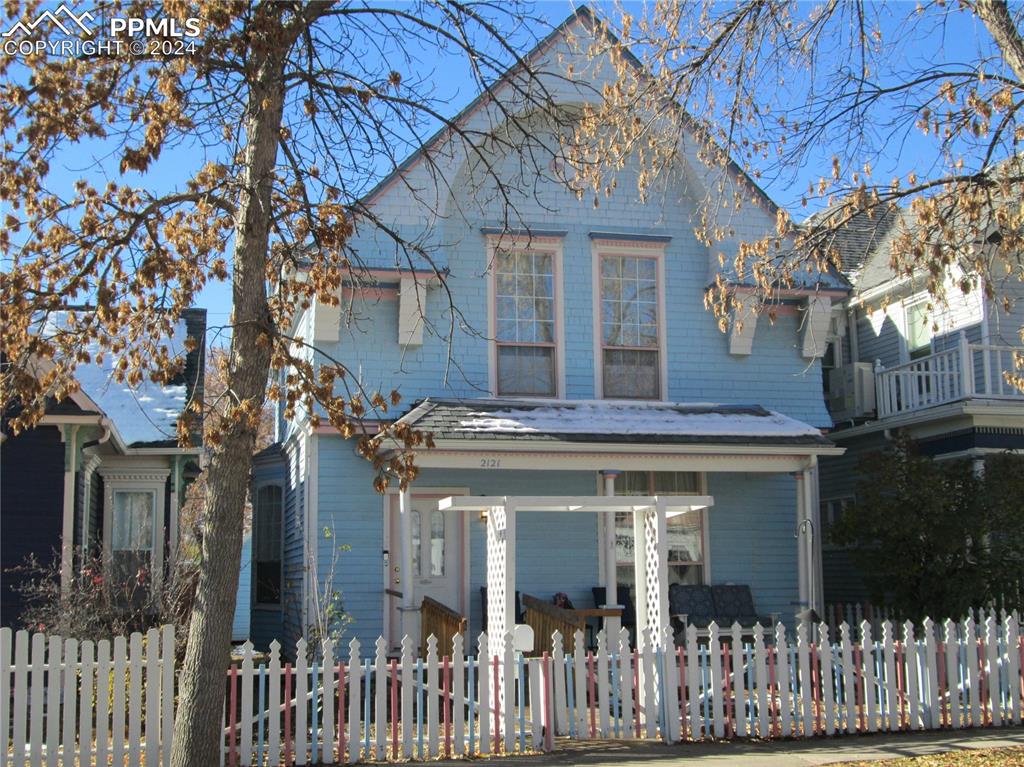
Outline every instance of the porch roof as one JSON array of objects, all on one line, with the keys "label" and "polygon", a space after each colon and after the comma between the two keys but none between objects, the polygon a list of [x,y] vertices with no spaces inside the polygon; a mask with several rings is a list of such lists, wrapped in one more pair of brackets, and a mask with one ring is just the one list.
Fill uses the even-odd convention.
[{"label": "porch roof", "polygon": [[446,399],[428,398],[419,402],[399,420],[444,442],[503,441],[555,443],[601,443],[605,444],[779,446],[833,447],[816,427],[757,405],[729,405],[701,403],[639,402],[618,400],[564,401],[497,399]]}]

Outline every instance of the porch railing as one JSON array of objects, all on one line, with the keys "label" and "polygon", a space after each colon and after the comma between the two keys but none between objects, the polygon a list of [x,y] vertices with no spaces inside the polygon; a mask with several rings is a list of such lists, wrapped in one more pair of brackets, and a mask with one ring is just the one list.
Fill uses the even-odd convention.
[{"label": "porch railing", "polygon": [[1022,351],[1016,347],[969,343],[965,333],[961,332],[956,347],[929,355],[902,365],[886,369],[877,361],[875,370],[877,414],[881,418],[922,410],[944,404],[974,397],[1019,400],[1024,402],[1024,394],[1007,381],[1004,374],[1014,370],[1014,353]]}]

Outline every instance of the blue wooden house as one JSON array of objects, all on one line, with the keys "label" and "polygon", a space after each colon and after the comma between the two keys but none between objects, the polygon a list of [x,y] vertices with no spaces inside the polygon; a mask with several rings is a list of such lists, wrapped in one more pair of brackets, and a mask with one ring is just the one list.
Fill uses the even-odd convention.
[{"label": "blue wooden house", "polygon": [[[373,466],[332,428],[311,425],[307,414],[278,420],[278,443],[258,456],[253,472],[253,557],[250,594],[252,640],[259,647],[279,638],[285,648],[312,629],[325,596],[338,591],[351,622],[345,634],[370,644],[383,635],[393,648],[417,623],[402,615],[429,596],[467,619],[471,636],[484,624],[486,513],[439,509],[439,499],[453,496],[698,495],[714,502],[667,520],[667,578],[674,584],[749,584],[759,613],[792,616],[821,602],[819,542],[814,538],[818,457],[842,452],[821,434],[832,425],[824,400],[820,364],[832,306],[847,294],[842,276],[818,276],[781,294],[774,321],[750,312],[723,334],[703,303],[703,292],[720,271],[719,248],[709,249],[695,238],[691,218],[710,181],[696,157],[681,160],[681,174],[644,204],[635,197],[635,167],[623,168],[617,192],[599,205],[578,198],[556,179],[538,176],[514,202],[518,220],[509,225],[499,201],[482,189],[460,140],[442,132],[426,143],[363,200],[375,217],[428,249],[462,315],[451,324],[446,294],[423,266],[364,221],[353,244],[372,271],[372,285],[344,286],[340,308],[317,303],[298,317],[296,332],[348,366],[367,389],[399,390],[404,400],[395,417],[432,434],[436,446],[416,454],[421,473],[406,493],[373,491]],[[547,601],[560,591],[578,608],[601,606],[594,589],[612,582],[630,586],[635,543],[627,514],[554,512],[517,518],[516,589]],[[600,78],[566,36],[589,35],[592,16],[581,9],[527,55],[536,68],[562,72],[574,61],[577,81],[561,78],[552,87],[569,109],[592,97]],[[735,167],[728,181],[749,199],[731,225],[737,238],[775,230],[776,207]],[[488,99],[478,99],[458,117],[467,130],[492,131],[496,113]],[[513,173],[521,158],[509,154],[495,161]]]}]

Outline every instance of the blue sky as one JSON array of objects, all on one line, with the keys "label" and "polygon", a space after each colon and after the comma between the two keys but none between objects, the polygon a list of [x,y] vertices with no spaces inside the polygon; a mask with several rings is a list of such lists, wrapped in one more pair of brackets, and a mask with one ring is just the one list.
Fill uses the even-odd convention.
[{"label": "blue sky", "polygon": [[[971,61],[976,59],[979,48],[986,49],[990,46],[987,33],[981,25],[966,14],[954,13],[945,24],[921,29],[916,39],[904,40],[895,53],[906,67],[913,69],[934,61]],[[428,72],[443,111],[453,115],[473,99],[478,91],[460,56],[448,56],[415,63],[421,75]],[[778,177],[762,179],[761,185],[770,196],[800,219],[814,210],[800,207],[800,199],[808,185],[830,169],[832,151],[828,147],[820,147],[805,165],[788,169]],[[886,144],[875,160],[876,177],[887,179],[894,175],[905,176],[907,172],[934,157],[934,146],[914,131]],[[542,36],[572,12],[574,4],[566,0],[542,0],[533,6],[537,22],[528,33],[521,32],[509,39],[525,51],[531,44],[530,35]],[[53,179],[62,186],[87,173],[90,159],[100,159],[100,165],[108,165],[99,154],[100,146],[78,146],[53,163]],[[178,182],[177,175],[183,160],[186,167],[196,168],[195,147],[186,144],[173,151],[166,152],[156,167],[153,182],[160,187],[173,188]],[[230,283],[213,283],[205,289],[196,304],[207,308],[211,327],[227,322],[230,306]],[[906,14],[910,4],[896,4],[891,12],[882,12],[883,36],[895,36],[897,17]],[[789,85],[798,92],[801,86],[798,80]],[[428,126],[420,135],[429,135],[433,127]]]}]

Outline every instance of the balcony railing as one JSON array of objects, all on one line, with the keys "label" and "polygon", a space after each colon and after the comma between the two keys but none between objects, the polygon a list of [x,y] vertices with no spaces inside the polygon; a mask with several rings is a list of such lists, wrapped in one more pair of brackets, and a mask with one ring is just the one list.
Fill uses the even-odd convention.
[{"label": "balcony railing", "polygon": [[877,413],[879,418],[917,411],[960,400],[974,397],[1015,399],[1024,402],[1024,394],[1006,380],[1004,373],[1014,370],[1014,353],[1022,350],[1014,347],[969,343],[965,334],[961,332],[957,346],[951,349],[933,354],[896,367],[885,369],[877,362],[875,370]]}]

